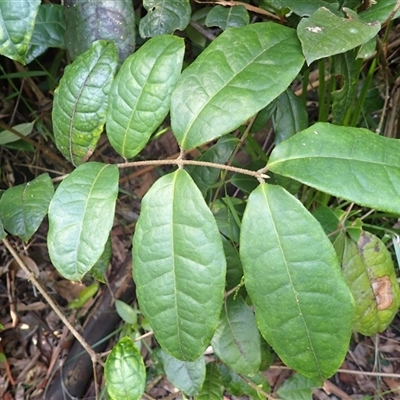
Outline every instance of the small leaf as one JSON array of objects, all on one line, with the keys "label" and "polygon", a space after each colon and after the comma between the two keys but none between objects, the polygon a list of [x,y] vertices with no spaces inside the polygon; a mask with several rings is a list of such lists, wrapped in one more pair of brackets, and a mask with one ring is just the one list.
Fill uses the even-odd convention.
[{"label": "small leaf", "polygon": [[146,372],[142,357],[132,341],[129,337],[124,337],[115,345],[106,362],[104,371],[107,391],[112,400],[139,400],[144,392],[146,383]]},{"label": "small leaf", "polygon": [[211,344],[219,359],[234,371],[239,374],[247,375],[253,375],[258,372],[261,361],[260,352],[261,354],[260,342],[260,338],[253,312],[249,308],[240,296],[235,300],[230,297],[225,300],[219,323],[213,338]]},{"label": "small leaf", "polygon": [[25,56],[33,33],[35,21],[39,8],[41,0],[2,0],[0,3],[0,54],[10,58],[19,62],[25,65]]},{"label": "small leaf", "polygon": [[343,53],[367,42],[378,34],[381,28],[380,23],[366,23],[356,18],[342,18],[334,14],[326,8],[320,8],[308,18],[303,18],[298,25],[297,30],[298,36],[302,44],[303,52],[309,66],[313,61],[336,54]]},{"label": "small leaf", "polygon": [[121,318],[124,321],[129,324],[133,325],[137,323],[137,321],[138,311],[126,303],[120,300],[116,299],[115,302],[116,309],[118,314]]},{"label": "small leaf", "polygon": [[[371,3],[371,7],[364,11],[359,14],[359,17],[364,21],[370,23],[377,21],[383,24],[389,17],[394,10],[397,4],[397,0],[386,0],[384,1],[379,1]],[[393,17],[393,20],[400,16],[400,9],[398,9],[396,13]]]},{"label": "small leaf", "polygon": [[387,328],[392,321],[398,310],[400,305],[400,291],[395,272],[393,262],[391,256],[384,243],[377,237],[369,232],[363,231],[357,244],[347,237],[345,241],[345,246],[342,264],[344,277],[351,291],[356,302],[356,311],[354,323],[354,329],[364,335],[370,336],[383,331]]},{"label": "small leaf", "polygon": [[188,396],[193,396],[199,393],[205,379],[206,371],[204,356],[202,354],[199,358],[192,362],[178,360],[162,350],[161,353],[165,373],[170,382],[177,388]]},{"label": "small leaf", "polygon": [[15,235],[27,242],[37,230],[48,211],[49,204],[54,194],[54,187],[49,175],[46,173],[39,176],[30,182],[7,189],[2,196],[0,200],[0,219],[2,220],[4,227],[10,234]]},{"label": "small leaf", "polygon": [[312,400],[312,389],[318,387],[322,387],[323,383],[320,379],[311,379],[306,377],[299,374],[294,374],[282,383],[277,392],[279,394],[279,398],[283,400]]},{"label": "small leaf", "polygon": [[209,27],[217,26],[223,30],[233,27],[241,27],[249,24],[250,20],[249,15],[245,7],[241,5],[237,6],[232,6],[224,7],[217,5],[211,9],[206,18],[205,25]]},{"label": "small leaf", "polygon": [[209,362],[206,366],[206,375],[204,383],[201,389],[199,395],[195,396],[195,400],[218,400],[223,398],[223,387],[221,378],[219,372],[218,368],[215,362]]},{"label": "small leaf", "polygon": [[324,1],[324,0],[303,1],[295,0],[268,0],[268,4],[275,8],[277,8],[280,10],[284,10],[288,8],[296,14],[300,16],[309,16],[322,7],[326,7],[333,12],[338,11],[339,7],[339,3],[331,0]]},{"label": "small leaf", "polygon": [[[4,227],[2,222],[0,219],[0,240],[4,239],[7,235],[8,234],[4,231]],[[0,204],[1,206],[1,202]]]},{"label": "small leaf", "polygon": [[153,328],[155,336],[161,346],[176,358],[186,361],[192,361],[198,358],[208,346],[217,325],[223,299],[226,265],[221,239],[213,216],[206,204],[201,193],[186,171],[179,170],[164,176],[155,183],[143,198],[142,208],[133,239],[133,276],[137,286],[137,294],[142,312]]},{"label": "small leaf", "polygon": [[[200,157],[196,158],[197,161],[210,162],[221,164],[225,164],[228,160],[239,141],[237,138],[232,135],[227,135],[227,136],[220,138],[216,144],[202,154]],[[217,182],[220,171],[216,168],[200,166],[188,166],[186,170],[195,182],[203,194],[205,196],[209,188]]]},{"label": "small leaf", "polygon": [[42,54],[50,47],[65,48],[64,36],[66,28],[64,13],[64,8],[62,5],[54,4],[41,4],[36,19],[33,33],[26,56],[26,63],[29,63]]},{"label": "small leaf", "polygon": [[108,266],[109,266],[112,254],[112,248],[111,237],[109,237],[105,245],[104,251],[98,260],[92,268],[90,269],[89,274],[95,278],[97,280],[103,283],[106,283],[105,277]]},{"label": "small leaf", "polygon": [[108,94],[117,66],[117,50],[114,44],[103,41],[96,41],[89,50],[81,55],[70,65],[66,67],[59,86],[55,92],[52,116],[55,140],[57,147],[63,155],[67,159],[77,166],[86,161],[92,154],[100,137],[105,122],[108,99]]},{"label": "small leaf", "polygon": [[107,165],[95,162],[91,162],[80,166],[61,182],[50,204],[49,211],[49,224],[48,243],[49,255],[56,269],[69,280],[80,280],[94,265],[103,253],[113,223],[115,206],[118,190],[118,183],[119,173],[116,165]]},{"label": "small leaf", "polygon": [[77,298],[70,302],[68,305],[69,308],[74,309],[80,308],[84,306],[88,301],[94,297],[97,292],[99,288],[99,286],[98,282],[96,282],[82,290],[79,294]]},{"label": "small leaf", "polygon": [[171,109],[171,121],[172,129],[181,147],[186,151],[232,131],[268,104],[284,91],[296,76],[303,64],[304,60],[295,30],[272,23],[258,23],[239,28],[228,29],[213,41],[190,66],[184,70],[172,96]]},{"label": "small leaf", "polygon": [[333,375],[341,364],[346,354],[350,338],[354,307],[352,296],[341,274],[334,248],[318,223],[297,199],[278,186],[263,184],[253,191],[249,198],[242,222],[240,251],[244,272],[246,289],[253,302],[258,326],[261,333],[285,364],[307,377],[323,379]]},{"label": "small leaf", "polygon": [[191,9],[189,0],[143,0],[143,7],[149,12],[141,20],[139,26],[139,33],[142,38],[151,37],[164,34],[171,34],[176,30],[184,30],[188,25],[190,21]]},{"label": "small leaf", "polygon": [[107,113],[107,134],[111,144],[120,155],[127,159],[132,158],[142,150],[153,132],[163,121],[169,111],[171,94],[179,77],[182,66],[184,51],[184,44],[183,39],[169,35],[163,35],[151,39],[125,61],[111,87],[109,99],[110,104]]},{"label": "small leaf", "polygon": [[230,290],[236,286],[240,283],[243,276],[243,271],[238,251],[235,246],[222,235],[222,239],[226,260],[227,264],[226,281],[226,290]]},{"label": "small leaf", "polygon": [[276,103],[276,112],[273,120],[275,135],[275,144],[278,144],[298,132],[308,127],[308,115],[304,103],[294,94],[292,90],[288,89],[278,97]]},{"label": "small leaf", "polygon": [[104,1],[64,0],[65,5],[66,31],[65,40],[68,51],[72,59],[76,57],[89,49],[92,43],[98,40],[106,40],[114,43],[118,49],[119,59],[122,63],[135,49],[135,16],[132,0]]},{"label": "small leaf", "polygon": [[318,123],[281,143],[273,150],[268,163],[268,168],[275,173],[290,177],[317,189],[338,197],[346,199],[361,205],[399,214],[400,210],[400,148],[400,142],[396,139],[392,139],[380,136],[365,129],[337,126],[326,123]]},{"label": "small leaf", "polygon": [[[20,137],[19,137],[10,131],[6,130],[4,130],[0,132],[0,145],[2,145],[18,141],[20,140]],[[13,129],[20,133],[24,136],[28,136],[32,131],[35,123],[37,121],[33,121],[29,123],[24,123],[13,126]]]}]

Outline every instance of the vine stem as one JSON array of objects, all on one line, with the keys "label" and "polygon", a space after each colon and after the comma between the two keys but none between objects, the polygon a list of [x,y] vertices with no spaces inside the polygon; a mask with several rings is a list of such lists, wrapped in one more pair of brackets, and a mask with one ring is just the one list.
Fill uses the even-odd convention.
[{"label": "vine stem", "polygon": [[74,327],[63,313],[57,304],[47,292],[39,281],[30,269],[19,256],[9,241],[5,237],[2,241],[14,259],[25,273],[26,273],[28,278],[38,290],[42,295],[53,310],[73,335],[80,343],[85,350],[89,355],[91,359],[93,367],[96,394],[98,390],[96,379],[95,368],[96,363],[99,362],[96,352],[94,351],[82,336]]},{"label": "vine stem", "polygon": [[[180,158],[175,159],[153,160],[138,161],[121,163],[115,164],[119,169],[146,166],[176,165],[181,168],[185,165],[190,165],[215,168],[254,177],[258,179],[267,179],[270,177],[265,174],[266,167],[258,171],[253,171],[242,168],[230,166],[228,165],[209,162],[193,160],[187,160]],[[52,179],[53,182],[61,181],[66,178],[68,174]]]}]

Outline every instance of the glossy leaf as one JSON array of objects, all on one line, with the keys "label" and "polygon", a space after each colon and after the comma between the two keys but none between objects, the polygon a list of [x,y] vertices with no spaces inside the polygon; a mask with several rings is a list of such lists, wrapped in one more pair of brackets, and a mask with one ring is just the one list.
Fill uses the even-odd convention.
[{"label": "glossy leaf", "polygon": [[341,75],[342,87],[332,93],[332,122],[335,124],[340,125],[343,121],[346,114],[353,104],[358,88],[358,74],[359,72],[356,63],[355,51],[349,51],[345,53],[335,56],[334,71],[335,75]]},{"label": "glossy leaf", "polygon": [[57,147],[64,156],[76,166],[80,165],[90,157],[96,146],[104,126],[108,101],[108,94],[117,66],[117,50],[114,44],[103,41],[96,41],[89,50],[81,55],[71,64],[66,67],[59,86],[55,92],[52,116],[55,140]]},{"label": "glossy leaf", "polygon": [[133,276],[136,283],[138,300],[143,313],[152,326],[156,338],[162,347],[176,358],[186,361],[192,361],[198,358],[207,347],[216,328],[223,300],[226,268],[226,264],[220,236],[214,218],[206,204],[201,193],[185,170],[177,170],[176,172],[163,176],[152,186],[143,199],[141,213],[137,223],[133,240]]},{"label": "glossy leaf", "polygon": [[2,0],[0,3],[0,54],[10,58],[19,62],[25,65],[25,58],[29,43],[33,33],[36,17],[40,6],[41,0]]},{"label": "glossy leaf", "polygon": [[5,230],[11,234],[19,237],[26,242],[29,240],[39,227],[47,213],[49,205],[54,193],[54,188],[51,179],[47,173],[39,176],[32,181],[7,189],[2,196],[0,200],[0,220],[2,220]]},{"label": "glossy leaf", "polygon": [[184,30],[188,25],[190,21],[191,9],[190,2],[187,0],[143,0],[143,7],[147,10],[147,14],[141,19],[139,26],[139,33],[142,38],[151,37],[164,34],[171,34],[176,30]]},{"label": "glossy leaf", "polygon": [[324,379],[334,374],[343,361],[349,344],[354,307],[352,296],[342,277],[334,249],[319,224],[297,199],[278,186],[263,184],[253,191],[249,198],[242,222],[240,251],[244,272],[246,289],[253,302],[258,326],[261,333],[285,364],[307,377]]},{"label": "glossy leaf", "polygon": [[[6,130],[4,130],[0,132],[0,145],[2,145],[15,142],[21,139],[16,135],[10,131]],[[24,136],[28,136],[32,132],[35,122],[36,121],[33,121],[29,123],[24,123],[13,126],[14,131],[15,130]]]},{"label": "glossy leaf", "polygon": [[363,231],[356,245],[350,238],[346,237],[342,264],[343,270],[343,274],[356,302],[356,311],[354,323],[354,329],[364,335],[370,336],[383,331],[387,328],[392,321],[398,310],[400,305],[400,291],[391,255],[382,241],[377,237],[369,232]]},{"label": "glossy leaf", "polygon": [[100,1],[80,0],[65,0],[66,35],[65,40],[67,48],[72,59],[76,57],[89,49],[92,43],[98,40],[104,40],[112,42],[117,46],[120,62],[124,61],[135,49],[135,15],[132,2],[131,0],[104,0]]},{"label": "glossy leaf", "polygon": [[237,6],[232,6],[225,7],[217,5],[211,9],[206,18],[205,25],[208,27],[212,27],[216,26],[224,30],[229,28],[234,27],[238,28],[249,24],[250,20],[249,15],[245,7],[241,5]]},{"label": "glossy leaf", "polygon": [[320,379],[311,379],[306,377],[299,374],[294,374],[286,380],[282,384],[277,391],[277,394],[279,394],[279,398],[283,400],[312,400],[312,389],[318,387],[322,387],[323,383]]},{"label": "glossy leaf", "polygon": [[213,362],[209,362],[206,366],[206,375],[204,383],[202,387],[198,396],[195,396],[195,400],[218,400],[223,398],[223,387],[222,382],[217,365]]},{"label": "glossy leaf", "polygon": [[[216,144],[206,151],[199,157],[195,160],[206,162],[211,162],[221,164],[225,164],[228,160],[239,141],[237,138],[231,135],[227,135],[227,136],[220,138]],[[200,166],[188,166],[186,169],[203,194],[205,196],[209,188],[217,182],[220,171],[216,168]]]},{"label": "glossy leaf", "polygon": [[61,182],[50,204],[49,211],[49,222],[48,243],[49,255],[56,269],[66,278],[72,280],[80,280],[95,264],[103,253],[113,223],[115,206],[118,190],[118,181],[119,175],[117,166],[91,162],[80,166]]},{"label": "glossy leaf", "polygon": [[206,371],[204,356],[202,354],[199,358],[192,362],[178,360],[162,350],[161,353],[161,358],[163,362],[165,374],[171,383],[182,392],[189,396],[197,395],[202,387],[205,379]]},{"label": "glossy leaf", "polygon": [[171,121],[172,129],[181,147],[187,150],[231,132],[281,94],[296,76],[303,64],[304,60],[295,30],[273,23],[260,23],[227,30],[212,42],[191,65],[184,70],[172,96],[171,109]]},{"label": "glossy leaf", "polygon": [[179,77],[182,66],[184,51],[184,44],[183,39],[170,35],[163,35],[151,39],[125,61],[111,87],[109,99],[109,108],[107,112],[107,133],[111,144],[120,155],[127,159],[134,157],[142,150],[155,130],[163,121],[169,111],[171,93]]},{"label": "glossy leaf", "polygon": [[[384,23],[389,17],[395,9],[398,0],[386,0],[384,1],[378,1],[374,3],[371,3],[371,7],[364,11],[359,14],[359,16],[362,20],[366,22],[371,23],[375,21],[379,21],[380,23]],[[400,9],[398,9],[392,19],[398,18],[400,15]]]},{"label": "glossy leaf", "polygon": [[400,152],[400,142],[396,139],[385,138],[365,129],[337,126],[325,123],[318,123],[285,141],[279,144],[272,153],[268,165],[269,169],[275,173],[290,177],[315,188],[335,196],[344,198],[358,204],[395,213],[400,213],[400,160],[398,156]]},{"label": "glossy leaf", "polygon": [[276,110],[273,121],[275,134],[275,144],[278,144],[298,132],[308,127],[308,114],[304,103],[294,94],[292,90],[288,89],[277,98],[276,105]]},{"label": "glossy leaf", "polygon": [[146,381],[146,372],[142,357],[132,341],[129,337],[124,337],[116,344],[107,359],[105,365],[104,371],[107,391],[112,400],[137,400],[141,399],[145,389]]},{"label": "glossy leaf", "polygon": [[297,30],[298,36],[302,44],[303,52],[309,66],[315,60],[348,51],[367,42],[378,34],[381,28],[380,23],[372,23],[368,24],[357,18],[343,18],[334,14],[324,7],[319,9],[308,18],[303,18],[298,25]]},{"label": "glossy leaf", "polygon": [[253,375],[258,372],[261,361],[260,352],[261,354],[260,338],[253,312],[249,308],[244,301],[239,295],[235,301],[230,296],[225,300],[219,323],[217,329],[211,342],[212,347],[220,360],[238,374],[246,375]]},{"label": "glossy leaf", "polygon": [[64,8],[62,5],[54,4],[41,4],[35,22],[35,26],[26,56],[26,64],[32,61],[37,57],[44,53],[48,47],[65,48],[64,36],[66,28],[64,13]]}]

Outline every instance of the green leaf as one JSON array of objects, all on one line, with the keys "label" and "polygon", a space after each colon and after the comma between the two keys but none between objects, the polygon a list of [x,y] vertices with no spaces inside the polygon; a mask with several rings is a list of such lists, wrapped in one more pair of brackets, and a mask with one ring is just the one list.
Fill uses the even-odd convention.
[{"label": "green leaf", "polygon": [[296,14],[300,16],[309,16],[322,7],[325,7],[333,12],[338,11],[339,7],[339,3],[334,1],[314,0],[310,1],[288,0],[264,0],[263,3],[267,2],[267,4],[279,9],[283,9],[288,8]]},{"label": "green leaf", "polygon": [[2,196],[0,200],[0,219],[2,220],[4,227],[10,234],[15,235],[27,242],[37,230],[48,211],[49,204],[54,194],[54,187],[49,175],[46,173],[39,176],[30,182],[7,189]]},{"label": "green leaf", "polygon": [[80,308],[84,306],[88,301],[94,297],[97,292],[99,288],[99,284],[100,283],[96,282],[81,291],[76,299],[72,300],[68,305],[69,308],[74,309]]},{"label": "green leaf", "polygon": [[143,198],[142,208],[133,239],[133,275],[137,288],[137,296],[143,313],[152,326],[156,338],[162,347],[176,358],[186,361],[192,361],[198,358],[208,346],[217,325],[222,304],[225,280],[226,264],[220,236],[214,218],[206,204],[201,193],[186,171],[178,170],[173,173],[164,176],[155,183]]},{"label": "green leaf", "polygon": [[[4,227],[2,222],[0,219],[0,240],[4,239],[7,235],[8,234],[4,231]],[[1,327],[1,323],[0,325]]]},{"label": "green leaf", "polygon": [[398,156],[400,152],[400,142],[396,139],[391,139],[377,135],[365,129],[337,126],[326,123],[318,123],[285,141],[279,144],[272,153],[267,167],[275,173],[290,177],[315,188],[335,196],[344,198],[361,205],[399,214],[400,210],[400,160]]},{"label": "green leaf", "polygon": [[71,58],[74,59],[82,53],[88,50],[93,42],[102,39],[114,43],[118,49],[119,59],[122,63],[135,49],[135,15],[132,2],[131,0],[122,0],[114,1],[110,0],[100,1],[74,0],[64,0],[65,6],[66,29],[65,42]]},{"label": "green leaf", "polygon": [[382,241],[377,237],[369,232],[363,231],[356,245],[350,238],[346,237],[342,264],[344,277],[351,291],[356,302],[356,311],[354,323],[354,329],[364,335],[370,336],[383,331],[387,328],[392,321],[398,310],[400,305],[400,291],[391,255]]},{"label": "green leaf", "polygon": [[109,237],[105,245],[104,251],[98,260],[92,268],[90,269],[89,274],[95,278],[97,280],[103,283],[107,283],[105,277],[108,267],[109,266],[112,254],[112,248],[111,237]]},{"label": "green leaf", "polygon": [[184,43],[182,38],[169,35],[163,35],[151,39],[125,61],[112,84],[109,99],[109,107],[106,120],[108,137],[112,145],[119,154],[127,159],[132,158],[142,150],[155,130],[163,121],[169,111],[171,94],[178,80],[182,66],[184,51]]},{"label": "green leaf", "polygon": [[42,54],[50,47],[65,48],[64,36],[66,28],[64,13],[64,8],[62,5],[52,4],[41,4],[36,19],[33,33],[26,56],[26,63],[29,63]]},{"label": "green leaf", "polygon": [[[227,135],[227,136],[220,138],[216,144],[202,154],[200,157],[196,158],[197,161],[210,162],[214,163],[225,164],[228,160],[239,141],[237,138],[232,135]],[[205,197],[207,190],[217,182],[220,171],[216,168],[200,166],[189,166],[185,169],[191,176]]]},{"label": "green leaf", "polygon": [[307,377],[324,379],[334,374],[341,364],[346,354],[350,338],[354,304],[351,294],[342,277],[334,249],[320,225],[296,198],[278,186],[263,184],[253,191],[249,198],[242,222],[240,251],[244,272],[246,289],[254,304],[257,322],[261,333],[285,364]]},{"label": "green leaf", "polygon": [[73,63],[65,68],[64,74],[60,81],[60,85],[55,92],[52,116],[55,140],[57,147],[64,156],[76,166],[80,165],[90,157],[96,146],[104,126],[108,101],[108,94],[117,66],[117,50],[114,44],[103,41],[96,41],[88,51],[77,57]]},{"label": "green leaf", "polygon": [[334,14],[326,8],[320,8],[308,18],[303,18],[298,25],[297,30],[298,36],[302,44],[303,52],[309,66],[314,61],[325,57],[345,52],[365,43],[377,35],[381,28],[380,23],[366,23],[356,18],[342,18]]},{"label": "green leaf", "polygon": [[216,26],[224,30],[234,27],[238,28],[249,24],[250,20],[249,15],[245,7],[241,5],[240,6],[226,7],[215,5],[208,14],[205,21],[205,26],[210,27]]},{"label": "green leaf", "polygon": [[[15,142],[20,140],[20,137],[19,137],[10,131],[6,130],[4,130],[0,132],[0,145],[4,145],[6,144]],[[35,120],[29,123],[24,123],[13,126],[13,129],[20,133],[24,136],[28,136],[32,132],[34,125],[36,121]]]},{"label": "green leaf", "polygon": [[215,362],[211,362],[206,365],[206,375],[204,383],[201,389],[199,395],[195,396],[195,400],[219,400],[223,398],[223,387],[221,378],[219,372],[218,368]]},{"label": "green leaf", "polygon": [[[371,22],[377,21],[383,24],[389,17],[394,10],[397,4],[397,0],[385,0],[383,1],[378,1],[374,3],[371,3],[371,7],[364,11],[359,14],[359,17],[364,21],[368,23],[373,23]],[[398,18],[400,15],[400,9],[398,9],[396,13],[392,19]]]},{"label": "green leaf", "polygon": [[124,321],[129,324],[133,325],[137,323],[138,311],[126,303],[120,300],[116,299],[115,302],[116,309],[118,314],[121,318]]},{"label": "green leaf", "polygon": [[142,357],[132,341],[129,337],[124,337],[116,344],[107,359],[104,370],[107,391],[112,400],[139,400],[144,392],[146,383],[146,372]]},{"label": "green leaf", "polygon": [[115,206],[118,190],[118,183],[119,173],[116,165],[107,165],[95,162],[91,162],[80,166],[61,182],[50,204],[49,211],[49,224],[48,243],[49,255],[56,269],[66,278],[72,280],[80,280],[94,265],[103,253],[113,223]]},{"label": "green leaf", "polygon": [[278,144],[298,132],[308,127],[308,115],[304,103],[295,95],[291,89],[287,89],[277,98],[275,115],[273,120],[275,135],[275,144]]},{"label": "green leaf", "polygon": [[0,54],[10,58],[19,62],[25,65],[25,58],[29,43],[33,33],[36,16],[38,12],[41,0],[1,0],[0,5]]},{"label": "green leaf", "polygon": [[279,394],[279,398],[283,400],[312,400],[312,389],[318,387],[322,387],[323,382],[318,379],[311,379],[306,377],[299,374],[294,374],[286,380],[282,384],[277,391],[277,394]]},{"label": "green leaf", "polygon": [[211,342],[212,347],[220,360],[238,374],[249,375],[255,375],[259,370],[261,359],[261,355],[260,338],[256,323],[255,318],[253,313],[240,296],[234,301],[230,296],[225,300],[219,323],[217,329]]},{"label": "green leaf", "polygon": [[338,90],[332,92],[332,122],[337,125],[342,124],[346,114],[353,104],[358,88],[358,70],[355,58],[356,58],[355,51],[349,51],[345,53],[336,55],[334,65],[334,74],[342,76],[342,87]]},{"label": "green leaf", "polygon": [[222,235],[222,241],[224,249],[227,264],[226,281],[226,290],[230,290],[236,286],[240,283],[243,276],[243,271],[238,251],[235,246]]},{"label": "green leaf", "polygon": [[197,395],[202,387],[206,374],[206,369],[204,357],[202,354],[199,358],[192,362],[178,360],[161,349],[161,358],[163,362],[165,374],[171,383],[182,392],[189,396]]},{"label": "green leaf", "polygon": [[184,30],[188,25],[190,21],[191,9],[190,2],[187,0],[143,0],[143,6],[148,12],[141,20],[139,26],[139,33],[142,38],[151,37],[164,34],[171,34],[176,30]]},{"label": "green leaf", "polygon": [[273,23],[258,23],[239,28],[233,28],[226,31],[214,40],[189,67],[184,70],[172,95],[171,110],[171,121],[172,129],[181,147],[186,151],[232,131],[260,110],[282,93],[297,75],[304,61],[295,30]]}]

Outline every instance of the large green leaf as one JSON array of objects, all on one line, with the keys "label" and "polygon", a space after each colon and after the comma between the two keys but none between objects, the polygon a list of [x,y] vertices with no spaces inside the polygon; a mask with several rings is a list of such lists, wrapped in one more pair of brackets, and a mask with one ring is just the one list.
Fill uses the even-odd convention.
[{"label": "large green leaf", "polygon": [[50,257],[55,267],[62,275],[71,280],[80,280],[92,268],[102,255],[113,223],[116,198],[118,191],[118,180],[119,176],[118,169],[115,165],[107,165],[95,162],[91,162],[80,166],[61,182],[50,204],[49,211],[49,231],[47,240]]},{"label": "large green leaf", "polygon": [[120,60],[123,61],[135,50],[135,15],[132,0],[103,0],[99,1],[83,0],[64,0],[65,9],[66,28],[65,42],[71,58],[74,59],[80,54],[88,50],[92,43],[97,40],[104,40],[111,41],[117,46]]},{"label": "large green leaf", "polygon": [[241,5],[237,6],[228,7],[224,7],[220,5],[216,5],[211,9],[206,18],[205,25],[209,27],[217,26],[223,30],[233,27],[241,27],[249,24],[249,15],[245,7]]},{"label": "large green leaf", "polygon": [[25,65],[25,57],[32,34],[34,29],[35,21],[39,8],[41,0],[2,0],[0,3],[0,54],[10,58],[19,62]]},{"label": "large green leaf", "polygon": [[356,302],[356,311],[354,323],[354,329],[364,335],[370,336],[383,331],[389,326],[399,309],[400,303],[400,291],[391,255],[382,241],[377,237],[369,232],[363,231],[357,243],[355,243],[348,237],[345,238],[345,244],[342,263],[343,274]]},{"label": "large green leaf", "polygon": [[142,208],[133,239],[133,275],[137,288],[137,294],[141,309],[153,328],[155,336],[163,348],[176,358],[186,361],[192,361],[198,358],[208,346],[217,325],[222,305],[225,280],[226,264],[220,236],[214,218],[206,204],[201,193],[186,171],[178,170],[159,179],[143,198]]},{"label": "large green leaf", "polygon": [[340,366],[346,354],[350,338],[353,315],[354,301],[341,273],[334,249],[319,223],[311,215],[298,200],[281,187],[267,184],[263,184],[253,191],[249,198],[242,222],[240,249],[247,291],[253,302],[260,332],[284,362],[289,366],[307,377],[324,379],[332,375]]},{"label": "large green leaf", "polygon": [[184,70],[172,96],[171,109],[171,122],[173,131],[182,149],[190,149],[230,132],[263,108],[285,90],[298,73],[304,61],[299,42],[295,30],[273,23],[258,23],[239,28],[228,29],[210,44],[192,64]]},{"label": "large green leaf", "polygon": [[171,34],[176,30],[184,30],[188,25],[190,21],[191,9],[190,2],[187,0],[143,0],[143,6],[148,12],[141,20],[139,26],[139,33],[142,38],[151,37],[164,34]]},{"label": "large green leaf", "polygon": [[41,4],[36,18],[34,30],[32,36],[26,56],[26,63],[32,62],[35,58],[44,53],[45,50],[50,47],[65,48],[64,36],[66,28],[64,13],[64,8],[62,5],[52,4]]},{"label": "large green leaf", "polygon": [[7,189],[2,196],[0,200],[0,220],[2,220],[4,227],[10,234],[15,235],[27,242],[36,231],[47,213],[49,205],[54,193],[54,186],[49,176],[46,172],[30,182]]},{"label": "large green leaf", "polygon": [[206,375],[204,383],[198,396],[195,396],[195,400],[218,400],[223,398],[223,387],[221,378],[219,373],[218,368],[215,362],[209,362],[206,367]]},{"label": "large green leaf", "polygon": [[396,139],[384,138],[365,129],[335,126],[327,123],[318,123],[279,144],[272,153],[267,168],[278,174],[290,177],[324,192],[347,199],[358,204],[400,214],[400,142]]},{"label": "large green leaf", "polygon": [[132,158],[141,151],[154,131],[163,121],[169,111],[171,93],[177,82],[182,66],[184,51],[184,44],[183,39],[170,35],[163,35],[151,39],[125,61],[111,87],[109,99],[109,107],[106,120],[108,137],[112,145],[120,155],[127,159]]},{"label": "large green leaf", "polygon": [[113,400],[137,400],[141,399],[145,389],[146,381],[146,373],[144,364],[140,353],[132,341],[129,337],[124,337],[116,344],[107,359],[105,366],[104,372],[106,383],[107,392]]},{"label": "large green leaf", "polygon": [[238,374],[249,375],[255,375],[259,370],[261,359],[261,355],[260,338],[253,312],[249,308],[244,301],[239,295],[235,301],[230,297],[225,300],[219,323],[217,329],[211,342],[213,348],[218,357],[229,367]]},{"label": "large green leaf", "polygon": [[[360,18],[364,21],[370,23],[375,21],[379,21],[380,23],[384,23],[389,17],[395,9],[397,4],[397,0],[379,0],[381,1],[371,2],[371,7],[364,11],[359,14]],[[400,10],[399,8],[393,18],[394,19],[400,17]]]},{"label": "large green leaf", "polygon": [[320,8],[324,7],[334,12],[339,10],[339,3],[336,1],[326,0],[328,1],[320,0],[305,1],[293,0],[264,0],[262,2],[279,9],[283,10],[287,8],[291,9],[293,12],[300,16],[308,16],[312,14]]},{"label": "large green leaf", "polygon": [[161,360],[162,358],[165,373],[170,382],[177,388],[184,393],[189,396],[197,395],[202,387],[205,379],[206,371],[204,356],[202,355],[192,362],[179,360],[173,357],[163,350],[161,348]]},{"label": "large green leaf", "polygon": [[303,18],[298,25],[297,30],[299,38],[302,44],[303,52],[308,64],[316,60],[329,56],[345,52],[365,43],[377,35],[381,27],[379,23],[366,23],[357,18],[342,18],[334,14],[326,8],[323,7],[319,9],[308,18]]},{"label": "large green leaf", "polygon": [[278,389],[277,394],[279,394],[279,398],[283,400],[312,400],[312,389],[318,387],[322,387],[323,382],[318,379],[311,379],[306,377],[299,374],[294,374],[286,380],[283,383]]},{"label": "large green leaf", "polygon": [[87,160],[93,152],[99,139],[105,123],[108,100],[108,94],[117,66],[117,50],[114,44],[103,41],[97,41],[84,53],[77,57],[73,63],[65,68],[65,72],[55,93],[52,116],[55,140],[57,147],[64,156],[76,166],[81,164]]}]

